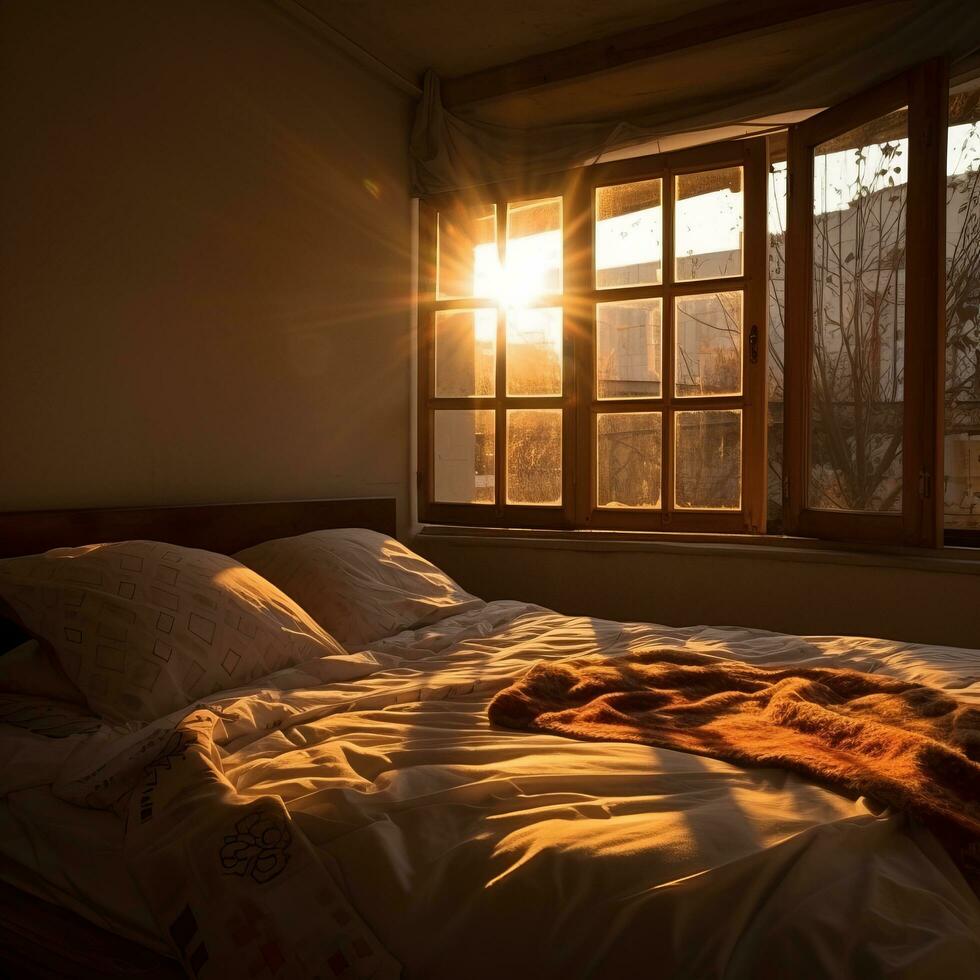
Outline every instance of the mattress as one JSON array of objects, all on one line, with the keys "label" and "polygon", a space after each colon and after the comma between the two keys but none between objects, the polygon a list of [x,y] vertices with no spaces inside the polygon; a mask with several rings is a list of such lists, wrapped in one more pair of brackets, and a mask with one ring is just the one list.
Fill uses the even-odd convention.
[{"label": "mattress", "polygon": [[[980,976],[980,903],[931,833],[908,819],[776,770],[744,769],[714,760],[641,745],[590,743],[489,727],[485,710],[491,696],[541,659],[619,654],[642,647],[696,648],[752,662],[849,667],[931,684],[980,705],[977,652],[856,638],[786,636],[751,630],[699,627],[680,629],[570,617],[516,602],[494,602],[427,627],[372,643],[349,681],[321,684],[313,662],[211,700],[243,719],[218,748],[223,775],[242,797],[277,796],[354,907],[408,977],[618,976],[641,969],[663,977],[896,976]],[[53,739],[8,722],[0,726],[0,753],[15,747],[15,763],[3,773],[1,827],[18,828],[20,843],[3,842],[0,877],[76,909],[101,924],[159,949],[166,948],[165,932],[143,904],[121,856],[121,820],[112,812],[72,806],[63,789],[92,758],[93,748],[133,735],[101,728]],[[111,886],[98,887],[92,867],[113,867]],[[81,857],[88,845],[100,858]]]}]

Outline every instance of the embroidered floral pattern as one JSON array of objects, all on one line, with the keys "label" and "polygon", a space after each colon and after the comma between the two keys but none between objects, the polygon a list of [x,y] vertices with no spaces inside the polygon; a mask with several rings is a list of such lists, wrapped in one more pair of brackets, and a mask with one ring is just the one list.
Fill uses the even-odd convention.
[{"label": "embroidered floral pattern", "polygon": [[289,859],[289,850],[292,839],[286,818],[272,807],[264,807],[252,811],[236,822],[233,833],[224,838],[225,843],[219,854],[224,873],[250,877],[259,884],[266,883],[280,874],[285,868]]},{"label": "embroidered floral pattern", "polygon": [[144,782],[139,805],[140,820],[143,824],[153,818],[153,797],[164,770],[171,770],[175,761],[185,759],[188,747],[197,741],[195,734],[185,731],[175,730],[168,733],[162,732],[159,739],[150,740],[139,750],[146,753],[159,745],[159,750],[144,769]]}]

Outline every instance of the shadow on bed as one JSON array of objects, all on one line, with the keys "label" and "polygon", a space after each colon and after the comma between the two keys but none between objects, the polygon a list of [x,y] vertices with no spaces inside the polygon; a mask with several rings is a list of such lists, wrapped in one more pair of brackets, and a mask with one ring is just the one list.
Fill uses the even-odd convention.
[{"label": "shadow on bed", "polygon": [[103,978],[107,980],[176,980],[186,975],[177,962],[136,943],[95,926],[69,910],[37,898],[0,882],[0,974],[10,977],[29,977],[33,980],[65,980],[82,977]]}]

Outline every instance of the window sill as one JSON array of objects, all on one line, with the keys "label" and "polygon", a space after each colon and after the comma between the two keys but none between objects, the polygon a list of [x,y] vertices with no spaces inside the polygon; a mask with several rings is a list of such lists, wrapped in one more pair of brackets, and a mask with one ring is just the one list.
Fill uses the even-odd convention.
[{"label": "window sill", "polygon": [[638,552],[784,561],[803,561],[837,565],[859,565],[934,572],[980,575],[980,549],[956,547],[932,550],[850,544],[776,535],[724,535],[598,530],[537,530],[425,524],[417,528],[418,537],[453,544],[476,544],[497,547],[522,547],[591,552]]}]

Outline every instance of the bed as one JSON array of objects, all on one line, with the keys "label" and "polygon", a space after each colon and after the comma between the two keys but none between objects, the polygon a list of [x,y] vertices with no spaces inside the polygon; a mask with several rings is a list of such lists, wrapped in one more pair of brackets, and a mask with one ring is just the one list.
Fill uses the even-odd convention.
[{"label": "bed", "polygon": [[[203,879],[185,891],[199,856],[218,840],[227,869],[253,838],[274,842],[245,868],[296,919],[355,919],[373,947],[362,960],[331,958],[323,976],[490,977],[619,977],[639,972],[660,977],[980,977],[980,902],[935,836],[914,820],[777,769],[753,769],[648,745],[595,742],[493,728],[486,717],[490,699],[538,663],[650,647],[698,650],[761,665],[841,666],[930,685],[980,707],[978,652],[847,637],[796,637],[745,629],[698,626],[684,629],[565,616],[521,601],[478,602],[432,623],[376,638],[353,654],[342,678],[326,676],[317,662],[300,663],[149,724],[120,729],[83,714],[0,697],[0,880],[56,907],[60,933],[70,913],[103,931],[89,934],[104,976],[174,976],[177,952],[191,975],[218,976],[224,940],[260,975],[289,975],[276,945],[265,942],[263,907],[211,924],[210,957],[194,956],[202,923],[182,914],[214,886]],[[43,518],[43,535],[23,530],[6,555],[101,539],[164,538],[229,552],[274,536],[350,524],[354,505],[323,502],[303,519],[287,505],[243,519],[160,516]],[[165,778],[174,752],[146,756],[144,747],[174,733],[188,733],[224,786],[223,831],[207,827],[212,811],[183,796],[170,817],[171,839],[138,839],[140,780]],[[42,975],[79,976],[56,950],[32,951],[32,930],[13,915],[1,947],[8,962]],[[392,534],[393,505],[358,503],[356,523]],[[172,918],[151,901],[146,881],[169,882]],[[123,953],[113,958],[104,934],[119,936]],[[205,529],[237,527],[232,540]]]}]

